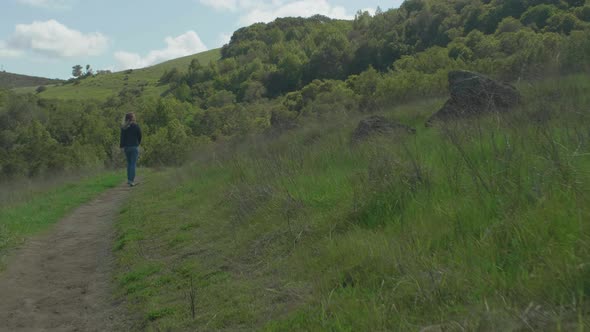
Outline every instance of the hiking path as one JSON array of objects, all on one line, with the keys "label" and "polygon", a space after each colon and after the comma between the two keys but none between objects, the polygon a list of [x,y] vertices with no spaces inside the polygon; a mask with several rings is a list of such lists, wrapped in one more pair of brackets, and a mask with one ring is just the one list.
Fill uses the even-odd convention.
[{"label": "hiking path", "polygon": [[129,194],[130,188],[119,186],[100,195],[92,201],[79,207],[47,231],[30,239],[11,254],[5,271],[0,272],[0,331],[102,331],[125,330],[120,315],[122,305],[115,302],[113,295],[113,271],[115,263],[112,248],[114,237],[114,222],[122,204]]}]

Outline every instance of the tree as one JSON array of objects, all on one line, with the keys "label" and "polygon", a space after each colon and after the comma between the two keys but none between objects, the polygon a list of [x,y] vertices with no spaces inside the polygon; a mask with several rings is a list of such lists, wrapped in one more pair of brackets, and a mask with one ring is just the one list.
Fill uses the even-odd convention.
[{"label": "tree", "polygon": [[89,64],[87,64],[85,68],[86,70],[85,74],[83,75],[86,76],[91,76],[93,74],[93,70]]},{"label": "tree", "polygon": [[190,102],[191,100],[191,90],[189,86],[184,82],[183,82],[177,86],[176,89],[173,90],[173,94],[178,100]]},{"label": "tree", "polygon": [[547,21],[557,12],[557,7],[550,5],[543,4],[541,5],[535,6],[528,9],[522,16],[520,20],[525,25],[532,25],[536,28],[541,29],[547,25]]},{"label": "tree", "polygon": [[328,79],[344,79],[347,75],[346,69],[350,64],[350,59],[353,55],[350,49],[350,44],[345,35],[337,32],[333,32],[325,37],[320,47],[317,48],[310,58],[307,70],[307,81],[311,81],[313,78]]},{"label": "tree", "polygon": [[220,90],[218,91],[217,91],[207,99],[207,106],[210,107],[221,107],[235,103],[236,98],[234,94],[232,92],[224,90]]},{"label": "tree", "polygon": [[574,12],[575,14],[580,20],[588,22],[590,21],[590,5],[585,5],[585,6],[577,8],[576,8]]},{"label": "tree", "polygon": [[521,22],[517,19],[513,17],[507,17],[501,21],[497,28],[496,33],[498,35],[504,33],[509,33],[516,32],[523,28],[523,26]]},{"label": "tree", "polygon": [[348,86],[355,94],[359,96],[359,105],[361,110],[365,110],[370,111],[376,109],[375,98],[375,94],[377,90],[377,87],[381,78],[380,74],[371,66],[369,69],[358,75],[350,76],[346,82]]},{"label": "tree", "polygon": [[547,29],[550,31],[567,34],[570,34],[573,29],[578,25],[579,21],[575,15],[568,13],[558,13],[550,18],[547,22]]},{"label": "tree", "polygon": [[266,90],[265,85],[258,81],[247,81],[241,84],[240,91],[240,97],[241,101],[248,102],[254,102],[262,98],[266,94]]},{"label": "tree", "polygon": [[72,76],[77,78],[81,76],[82,76],[82,70],[84,68],[80,65],[76,65],[72,67]]},{"label": "tree", "polygon": [[585,6],[583,5],[587,2],[584,0],[565,0],[567,4],[571,7],[578,7]]}]

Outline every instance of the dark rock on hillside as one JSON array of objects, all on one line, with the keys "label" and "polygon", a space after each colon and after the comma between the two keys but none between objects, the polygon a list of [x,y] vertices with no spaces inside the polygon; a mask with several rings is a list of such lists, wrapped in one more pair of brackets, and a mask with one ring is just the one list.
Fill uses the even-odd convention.
[{"label": "dark rock on hillside", "polygon": [[459,70],[450,72],[448,76],[451,97],[440,110],[425,122],[427,126],[438,120],[444,121],[462,118],[472,115],[484,114],[491,112],[501,112],[506,111],[519,104],[521,96],[517,89],[509,84],[495,81],[488,77],[477,73]]},{"label": "dark rock on hillside", "polygon": [[407,134],[414,134],[416,130],[410,127],[387,119],[381,116],[371,116],[367,118],[360,121],[356,129],[353,134],[352,139],[353,143],[363,140],[374,134],[386,134],[384,135],[400,133]]}]

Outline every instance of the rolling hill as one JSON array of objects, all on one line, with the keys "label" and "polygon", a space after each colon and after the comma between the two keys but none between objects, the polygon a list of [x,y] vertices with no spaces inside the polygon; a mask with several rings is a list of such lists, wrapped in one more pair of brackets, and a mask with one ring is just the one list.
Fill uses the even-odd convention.
[{"label": "rolling hill", "polygon": [[[185,70],[193,59],[198,59],[203,65],[220,58],[220,49],[216,49],[172,60],[142,69],[121,71],[110,74],[103,74],[81,80],[76,84],[67,84],[50,87],[39,95],[45,98],[66,99],[105,99],[120,92],[126,88],[132,91],[139,91],[146,96],[157,96],[166,91],[168,85],[158,86],[158,80],[164,72],[173,68],[177,68],[181,71]],[[27,92],[32,92],[28,90],[20,89],[16,91]]]},{"label": "rolling hill", "polygon": [[[113,299],[128,306],[130,331],[249,331],[589,331],[590,311],[590,95],[590,4],[581,0],[559,1],[559,7],[536,1],[474,0],[406,0],[398,9],[358,14],[353,21],[332,20],[326,17],[286,18],[237,30],[226,47],[137,70],[101,75],[49,88],[38,96],[2,91],[0,101],[0,180],[33,178],[81,169],[122,167],[125,157],[119,152],[120,120],[126,112],[136,112],[144,131],[138,170],[142,181],[115,217]],[[172,68],[188,72],[168,80],[171,84],[158,85],[159,77]],[[501,99],[495,85],[517,93]],[[141,97],[108,99],[122,92]],[[8,233],[0,221],[0,246]],[[196,57],[204,66],[186,67]],[[466,70],[490,76],[464,76]],[[156,98],[171,87],[170,97]],[[205,64],[219,58],[214,67]]]},{"label": "rolling hill", "polygon": [[57,79],[51,79],[40,77],[24,75],[6,72],[2,71],[0,74],[0,88],[15,88],[32,87],[36,88],[37,86],[55,84],[59,83],[64,81]]}]

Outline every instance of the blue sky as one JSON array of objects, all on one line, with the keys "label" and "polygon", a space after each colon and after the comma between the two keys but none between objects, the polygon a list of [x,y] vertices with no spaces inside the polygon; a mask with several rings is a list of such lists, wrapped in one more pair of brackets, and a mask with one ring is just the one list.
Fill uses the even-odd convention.
[{"label": "blue sky", "polygon": [[169,0],[165,1],[145,0],[4,0],[0,13],[0,69],[10,72],[54,78],[68,78],[71,73],[71,67],[76,64],[89,64],[95,69],[119,70],[149,66],[163,61],[220,47],[229,40],[232,32],[239,28],[257,22],[267,22],[283,16],[310,16],[318,13],[335,18],[352,18],[358,9],[373,11],[378,6],[385,10],[400,6],[401,0],[209,0]]}]

